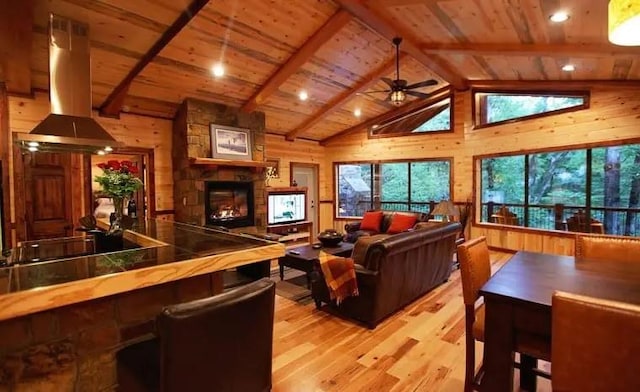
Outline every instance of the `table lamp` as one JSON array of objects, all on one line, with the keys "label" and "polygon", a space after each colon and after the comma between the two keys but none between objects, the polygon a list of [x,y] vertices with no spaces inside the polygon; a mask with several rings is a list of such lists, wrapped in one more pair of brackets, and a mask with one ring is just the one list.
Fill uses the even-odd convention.
[{"label": "table lamp", "polygon": [[431,213],[431,215],[436,216],[442,216],[442,222],[449,222],[449,216],[459,216],[459,211],[458,209],[451,200],[443,200],[437,204],[434,209]]}]

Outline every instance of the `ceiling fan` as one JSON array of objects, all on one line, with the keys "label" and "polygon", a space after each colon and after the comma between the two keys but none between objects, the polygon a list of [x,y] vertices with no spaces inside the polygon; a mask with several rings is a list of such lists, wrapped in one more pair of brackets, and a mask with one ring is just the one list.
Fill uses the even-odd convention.
[{"label": "ceiling fan", "polygon": [[401,105],[404,101],[407,95],[411,95],[420,98],[428,98],[430,95],[416,91],[412,91],[415,89],[436,85],[438,82],[434,79],[425,80],[421,82],[415,83],[409,85],[407,81],[408,80],[400,79],[399,60],[399,46],[402,41],[402,37],[395,37],[392,41],[396,48],[396,79],[392,80],[385,77],[381,78],[389,87],[389,89],[372,91],[367,92],[364,94],[385,92],[388,93],[388,100],[395,105]]}]

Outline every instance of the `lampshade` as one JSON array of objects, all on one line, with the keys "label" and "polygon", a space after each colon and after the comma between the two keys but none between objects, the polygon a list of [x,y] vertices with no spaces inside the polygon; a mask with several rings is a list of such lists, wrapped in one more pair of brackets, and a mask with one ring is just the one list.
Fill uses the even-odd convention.
[{"label": "lampshade", "polygon": [[640,2],[636,0],[610,0],[608,8],[608,21],[609,41],[614,44],[625,46],[633,46],[640,45]]},{"label": "lampshade", "polygon": [[443,200],[436,205],[434,209],[430,214],[436,216],[442,216],[447,218],[443,221],[448,221],[448,216],[459,216],[459,211],[458,209],[451,200]]},{"label": "lampshade", "polygon": [[390,101],[395,105],[399,105],[405,100],[406,96],[405,92],[400,90],[396,90],[398,91],[393,91],[390,96]]}]

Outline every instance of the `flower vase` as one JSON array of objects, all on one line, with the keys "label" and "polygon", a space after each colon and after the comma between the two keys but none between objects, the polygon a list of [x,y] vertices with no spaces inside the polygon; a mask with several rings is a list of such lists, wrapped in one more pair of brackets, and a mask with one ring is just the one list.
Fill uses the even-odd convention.
[{"label": "flower vase", "polygon": [[123,230],[122,225],[123,212],[124,202],[124,198],[118,197],[113,197],[112,199],[115,211],[110,215],[110,227],[107,234],[110,235],[122,235]]}]

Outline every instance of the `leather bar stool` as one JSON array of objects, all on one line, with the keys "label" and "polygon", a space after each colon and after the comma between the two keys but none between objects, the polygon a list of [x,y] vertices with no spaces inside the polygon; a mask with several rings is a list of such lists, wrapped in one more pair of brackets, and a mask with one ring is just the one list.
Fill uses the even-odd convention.
[{"label": "leather bar stool", "polygon": [[127,347],[117,354],[119,391],[188,391],[192,392],[207,391],[239,391],[248,392],[269,391],[271,386],[272,352],[274,314],[275,283],[268,279],[263,279],[212,297],[166,307],[157,318],[158,338]]}]

